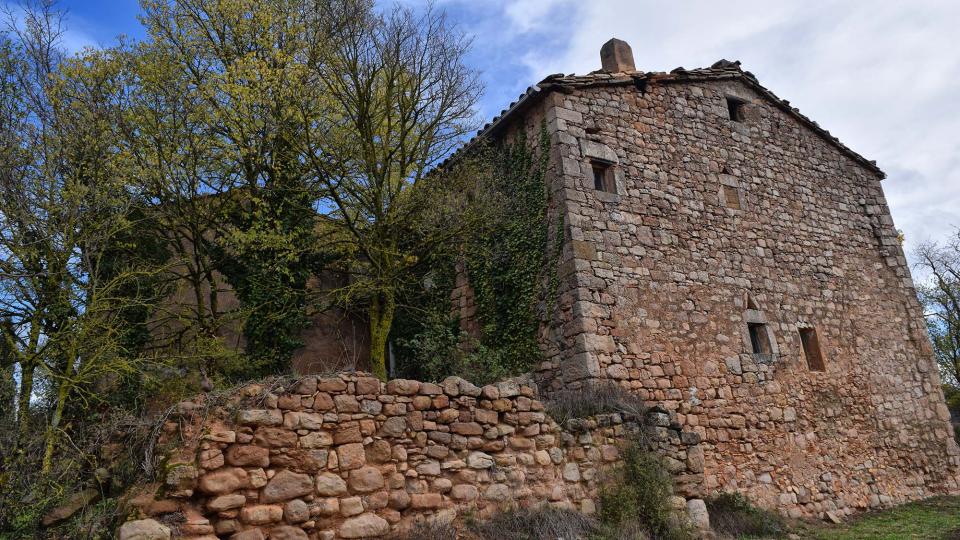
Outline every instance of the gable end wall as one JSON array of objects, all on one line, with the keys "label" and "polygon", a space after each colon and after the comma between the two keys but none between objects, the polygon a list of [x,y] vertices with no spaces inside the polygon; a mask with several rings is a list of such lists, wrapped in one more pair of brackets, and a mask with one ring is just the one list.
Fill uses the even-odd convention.
[{"label": "gable end wall", "polygon": [[[739,490],[762,504],[799,516],[890,504],[957,489],[958,453],[909,270],[877,175],[738,81],[695,82],[587,88],[544,96],[542,114],[553,136],[553,166],[550,184],[555,208],[563,214],[565,235],[559,299],[550,332],[544,331],[547,360],[537,373],[545,392],[611,378],[650,401],[673,409],[684,426],[699,433],[705,441],[706,463],[703,491]],[[614,161],[618,194],[594,191],[589,162],[591,157]],[[808,369],[797,329],[815,327],[827,368],[822,373]],[[758,358],[751,353],[747,322],[765,322],[774,353]],[[744,123],[727,119],[726,95],[747,101]],[[725,199],[737,193],[740,209],[730,208]],[[757,306],[746,306],[748,293]]]}]

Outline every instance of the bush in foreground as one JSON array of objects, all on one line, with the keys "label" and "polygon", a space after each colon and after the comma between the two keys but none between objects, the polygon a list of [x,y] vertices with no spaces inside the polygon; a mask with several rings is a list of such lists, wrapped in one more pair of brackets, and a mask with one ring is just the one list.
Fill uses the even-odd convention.
[{"label": "bush in foreground", "polygon": [[739,493],[723,493],[705,500],[708,510],[712,527],[716,532],[736,538],[779,538],[785,536],[787,527],[782,517],[777,513],[754,507],[747,498]]},{"label": "bush in foreground", "polygon": [[622,464],[613,470],[610,478],[615,480],[606,484],[600,493],[599,516],[603,531],[631,530],[640,528],[647,531],[652,538],[659,540],[689,540],[696,537],[684,513],[674,510],[670,505],[670,499],[673,494],[672,478],[656,454],[648,450],[641,441],[634,441],[624,449]]}]

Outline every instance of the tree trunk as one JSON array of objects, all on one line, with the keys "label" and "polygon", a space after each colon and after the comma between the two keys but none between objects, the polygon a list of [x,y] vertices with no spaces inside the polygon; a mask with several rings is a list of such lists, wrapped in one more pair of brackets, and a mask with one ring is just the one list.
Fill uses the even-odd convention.
[{"label": "tree trunk", "polygon": [[0,365],[0,396],[0,429],[12,429],[14,424],[14,413],[17,409],[16,404],[16,382],[14,378],[14,364],[7,364],[5,362]]},{"label": "tree trunk", "polygon": [[28,438],[30,426],[30,413],[29,406],[32,393],[35,367],[32,363],[21,363],[21,374],[17,408],[18,430],[18,442],[21,448]]},{"label": "tree trunk", "polygon": [[66,402],[69,391],[69,385],[66,381],[62,381],[58,390],[56,406],[51,419],[50,423],[47,428],[45,436],[45,449],[42,464],[42,473],[47,474],[51,470],[53,453],[55,448],[57,433],[61,423]]},{"label": "tree trunk", "polygon": [[373,373],[383,381],[387,381],[386,362],[386,346],[394,315],[395,307],[395,299],[392,291],[385,291],[374,296],[369,307],[370,329],[370,362]]}]

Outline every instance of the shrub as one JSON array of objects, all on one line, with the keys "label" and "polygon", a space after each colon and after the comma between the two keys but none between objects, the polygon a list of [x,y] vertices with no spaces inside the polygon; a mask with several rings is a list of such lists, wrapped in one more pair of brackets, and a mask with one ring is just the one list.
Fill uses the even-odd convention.
[{"label": "shrub", "polygon": [[761,509],[752,505],[746,497],[738,493],[723,493],[707,499],[706,503],[710,517],[711,525],[716,532],[738,538],[755,538],[759,537],[768,538],[773,537],[777,538],[785,536],[787,529],[782,517],[777,513]]},{"label": "shrub", "polygon": [[435,521],[425,521],[417,524],[409,531],[391,536],[391,540],[458,540],[458,535],[455,527],[448,523],[439,523]]},{"label": "shrub", "polygon": [[[483,540],[555,540],[559,538],[572,540],[593,538],[600,531],[595,520],[578,512],[544,506],[540,507],[515,509],[499,513],[487,521],[469,525],[470,531]],[[618,537],[627,540],[629,537]]]},{"label": "shrub", "polygon": [[457,319],[444,315],[428,317],[415,336],[408,338],[401,337],[396,340],[397,352],[406,360],[401,366],[401,371],[404,376],[420,380],[439,381],[451,375],[459,376],[475,384],[482,385],[496,382],[515,374],[508,364],[506,353],[503,349],[488,346],[468,336],[461,330]]},{"label": "shrub", "polygon": [[673,492],[672,478],[655,453],[651,452],[640,440],[635,440],[624,449],[622,465],[613,469],[610,479],[600,490],[599,517],[605,531],[616,531],[636,529],[645,529],[652,538],[659,540],[687,540],[695,537],[685,516],[674,511],[669,502]]},{"label": "shrub", "polygon": [[587,417],[599,414],[612,413],[620,413],[632,416],[636,418],[643,418],[646,408],[642,400],[636,395],[626,390],[616,383],[610,382],[587,384],[581,389],[559,391],[552,395],[545,403],[548,412],[558,423],[562,424],[570,419]]}]

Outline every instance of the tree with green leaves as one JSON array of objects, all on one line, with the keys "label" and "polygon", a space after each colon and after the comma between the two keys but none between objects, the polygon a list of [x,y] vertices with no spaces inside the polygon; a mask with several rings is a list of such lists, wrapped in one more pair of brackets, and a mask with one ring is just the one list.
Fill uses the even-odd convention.
[{"label": "tree with green leaves", "polygon": [[[293,351],[300,346],[299,335],[307,322],[307,282],[318,266],[315,236],[317,192],[297,147],[321,99],[306,66],[323,64],[322,56],[327,48],[330,5],[303,0],[258,1],[158,0],[144,3],[148,40],[131,50],[132,73],[138,86],[129,126],[143,173],[181,276],[191,297],[172,318],[181,335],[213,344],[225,336],[225,327],[242,326],[246,355],[239,377],[286,370]],[[197,356],[204,377],[236,370],[217,360],[217,354]],[[221,301],[226,284],[241,302],[239,307],[229,308]],[[230,342],[221,353],[239,344]]]},{"label": "tree with green leaves", "polygon": [[94,386],[105,378],[133,371],[137,358],[121,347],[130,328],[123,316],[131,305],[145,305],[154,299],[148,290],[133,294],[128,286],[154,271],[131,259],[107,271],[105,261],[118,236],[131,227],[130,215],[139,197],[125,185],[129,171],[125,154],[118,151],[115,127],[120,94],[117,65],[106,54],[90,51],[67,60],[59,50],[62,15],[46,2],[27,12],[22,25],[12,18],[8,27],[4,79],[10,83],[14,94],[0,109],[0,137],[4,159],[0,166],[0,315],[6,360],[18,365],[20,376],[17,411],[21,444],[41,420],[44,443],[42,470],[47,472],[65,427],[67,403],[98,398]]},{"label": "tree with green leaves", "polygon": [[384,15],[348,16],[332,30],[333,49],[318,63],[311,65],[311,76],[323,93],[320,111],[304,135],[301,154],[321,188],[322,209],[330,210],[324,223],[326,244],[339,258],[341,268],[348,274],[347,284],[333,293],[343,304],[364,307],[369,320],[371,369],[379,378],[386,379],[387,344],[396,311],[414,281],[414,267],[454,236],[456,221],[450,223],[447,231],[431,226],[430,209],[439,207],[421,194],[439,192],[428,186],[427,173],[460,144],[464,135],[474,128],[473,108],[481,89],[475,72],[463,63],[469,42],[450,25],[444,16],[429,9],[418,16],[410,8],[398,6]]},{"label": "tree with green leaves", "polygon": [[[537,138],[529,138],[522,132],[509,140],[475,145],[444,169],[442,184],[467,195],[460,205],[441,199],[438,206],[458,208],[456,249],[434,252],[429,260],[430,271],[420,280],[430,285],[413,292],[399,313],[399,325],[396,331],[398,362],[407,376],[437,380],[454,374],[466,377],[475,382],[488,382],[529,370],[540,356],[538,331],[552,305],[557,283],[556,272],[560,243],[556,241],[562,231],[550,224],[546,179],[550,141],[546,128],[542,126]],[[465,284],[469,284],[475,309],[470,317],[475,327],[463,326],[458,309],[451,312],[451,292]],[[469,176],[469,182],[449,182],[459,174]]]}]

